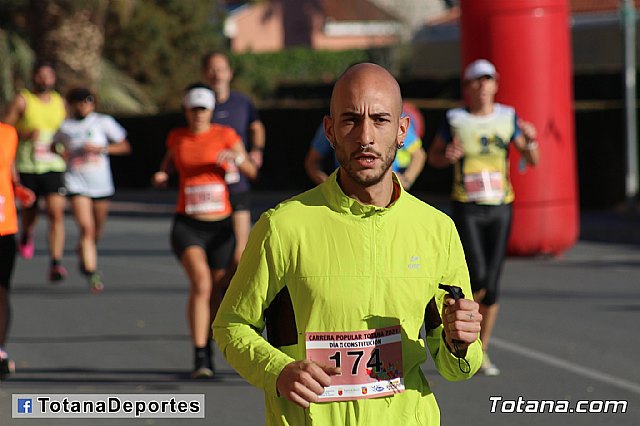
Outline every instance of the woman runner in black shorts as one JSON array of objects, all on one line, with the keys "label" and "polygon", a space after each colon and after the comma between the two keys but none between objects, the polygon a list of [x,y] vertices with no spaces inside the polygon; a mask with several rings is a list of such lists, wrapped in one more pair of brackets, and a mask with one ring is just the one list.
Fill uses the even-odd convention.
[{"label": "woman runner in black shorts", "polygon": [[188,127],[171,130],[167,140],[167,150],[159,171],[154,174],[151,182],[158,187],[166,186],[169,177],[168,173],[175,169],[179,176],[179,196],[171,233],[171,243],[173,251],[184,269],[190,281],[190,290],[187,312],[195,354],[193,378],[213,377],[214,372],[210,339],[212,322],[222,297],[225,286],[223,280],[234,250],[234,240],[231,219],[231,207],[225,179],[225,170],[231,163],[249,177],[255,177],[257,170],[253,163],[249,160],[241,139],[233,129],[210,123],[215,103],[214,93],[207,85],[195,84],[187,89],[183,102],[183,107]]}]

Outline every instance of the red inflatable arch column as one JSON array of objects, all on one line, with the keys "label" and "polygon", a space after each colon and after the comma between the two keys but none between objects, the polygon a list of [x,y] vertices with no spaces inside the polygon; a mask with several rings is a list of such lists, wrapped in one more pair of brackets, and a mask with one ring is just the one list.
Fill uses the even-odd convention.
[{"label": "red inflatable arch column", "polygon": [[514,150],[510,153],[511,177],[516,194],[513,223],[508,248],[510,255],[558,254],[572,246],[578,238],[579,224],[574,129],[571,56],[568,1],[564,0],[474,0],[461,2],[461,31],[462,61],[464,66],[477,58],[486,58],[495,64],[499,75],[498,102],[514,106],[520,117],[534,123],[538,131],[540,161],[537,167],[522,169],[520,165],[520,155]]}]

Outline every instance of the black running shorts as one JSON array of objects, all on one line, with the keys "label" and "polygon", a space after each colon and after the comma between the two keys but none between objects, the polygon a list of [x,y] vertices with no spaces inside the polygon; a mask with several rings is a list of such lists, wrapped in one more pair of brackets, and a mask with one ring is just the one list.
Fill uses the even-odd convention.
[{"label": "black running shorts", "polygon": [[53,194],[66,195],[66,190],[64,182],[64,172],[48,172],[40,174],[26,173],[20,173],[20,183],[24,186],[32,190],[37,197]]},{"label": "black running shorts", "polygon": [[175,214],[173,222],[170,236],[172,251],[179,260],[187,247],[199,246],[206,252],[208,264],[211,269],[225,269],[229,265],[235,246],[235,240],[233,232],[232,223],[230,217],[219,221],[203,221],[195,219],[185,215]]}]

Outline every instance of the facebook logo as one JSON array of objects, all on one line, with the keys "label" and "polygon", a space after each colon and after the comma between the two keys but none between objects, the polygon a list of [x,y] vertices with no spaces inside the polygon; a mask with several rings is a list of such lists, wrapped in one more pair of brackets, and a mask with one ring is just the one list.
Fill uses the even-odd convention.
[{"label": "facebook logo", "polygon": [[32,399],[19,399],[21,398],[17,399],[17,412],[20,413],[32,413]]}]

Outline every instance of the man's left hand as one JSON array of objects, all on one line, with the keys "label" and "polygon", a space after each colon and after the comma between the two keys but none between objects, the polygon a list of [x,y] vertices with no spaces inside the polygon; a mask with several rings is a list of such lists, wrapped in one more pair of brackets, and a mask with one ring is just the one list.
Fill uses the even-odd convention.
[{"label": "man's left hand", "polygon": [[263,151],[261,150],[251,150],[249,153],[249,157],[254,164],[258,169],[262,167],[263,161]]},{"label": "man's left hand", "polygon": [[517,124],[521,131],[526,141],[534,141],[537,136],[537,131],[535,126],[530,122],[518,118],[518,122]]},{"label": "man's left hand", "polygon": [[482,316],[479,312],[479,304],[471,300],[463,299],[455,300],[449,296],[445,296],[443,312],[442,316],[446,342],[451,351],[454,348],[453,339],[457,339],[457,348],[464,354],[469,345],[478,339],[478,334],[481,329]]}]

